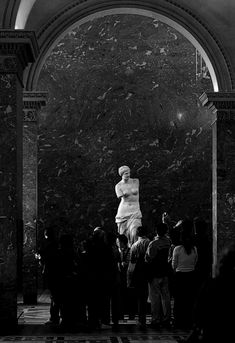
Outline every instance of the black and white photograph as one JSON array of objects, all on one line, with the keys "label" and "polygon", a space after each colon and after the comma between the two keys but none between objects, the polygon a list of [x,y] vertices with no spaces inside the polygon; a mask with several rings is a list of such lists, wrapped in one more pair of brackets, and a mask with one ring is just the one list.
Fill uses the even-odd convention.
[{"label": "black and white photograph", "polygon": [[235,0],[0,0],[0,343],[57,343],[223,343],[235,341],[234,323],[235,293],[235,22]]}]

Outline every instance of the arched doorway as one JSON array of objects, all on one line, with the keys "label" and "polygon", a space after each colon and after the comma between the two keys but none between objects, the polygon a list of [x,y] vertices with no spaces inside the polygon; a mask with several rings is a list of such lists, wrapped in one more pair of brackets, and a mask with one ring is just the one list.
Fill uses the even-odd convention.
[{"label": "arched doorway", "polygon": [[[79,12],[74,9],[80,9],[80,5],[69,7],[62,14],[57,16],[57,18],[41,29],[38,36],[41,43],[41,54],[38,60],[25,74],[25,82],[27,90],[35,89],[41,68],[51,50],[66,32],[76,25],[79,16],[81,23],[87,19],[115,13],[126,13],[143,14],[147,16],[160,18],[165,22],[178,29],[183,34],[196,46],[203,56],[210,71],[213,81],[213,87],[214,91],[231,89],[231,83],[228,65],[226,58],[216,41],[203,24],[188,12],[181,7],[168,3],[165,7],[159,4],[157,8],[152,8],[149,3],[138,3],[139,7],[135,5],[128,8],[122,8],[115,9],[116,3],[111,4],[112,9],[105,9],[109,7],[106,2],[104,7],[102,3],[95,8],[91,7],[87,10]],[[73,15],[68,20],[68,16],[72,13]],[[62,26],[57,24],[65,22]],[[179,14],[184,14],[180,19]],[[172,13],[173,8],[177,11]],[[217,56],[215,61],[215,56]]]},{"label": "arched doorway", "polygon": [[[189,142],[195,138],[196,136],[201,137],[200,135],[201,135],[199,127],[196,128],[192,126],[193,127],[187,127],[188,132],[185,131],[183,135],[182,134],[187,142]],[[155,152],[159,144],[159,137],[158,137],[155,132],[155,137],[149,137],[149,141],[150,149],[156,149]],[[143,181],[143,185],[147,185],[146,179],[147,180],[149,180],[152,176],[148,175],[149,176],[142,174],[147,168],[148,170],[148,163],[147,161],[142,169],[140,169],[140,174],[137,176],[140,176]],[[180,194],[181,194],[186,190],[185,185],[182,184],[184,183],[178,183],[178,185],[176,185],[178,181],[176,181],[176,178],[180,179],[183,176],[177,175],[176,177],[177,171],[175,174],[175,185],[174,187],[178,188],[179,195]],[[180,168],[181,161],[178,160],[179,165],[177,167],[177,162],[176,164],[172,163],[178,161],[169,160],[169,161],[168,165],[164,168],[166,169],[171,166],[172,166],[172,170],[176,170],[179,166]],[[64,167],[61,168],[58,163],[57,172],[57,177],[59,173],[59,177],[61,183],[62,182],[63,184],[62,178],[64,171]],[[84,24],[87,29],[88,29],[90,25],[89,23],[93,21],[94,22],[93,18],[88,18],[88,22],[83,22],[78,24],[81,24],[78,26],[82,26]],[[100,94],[97,94],[97,97],[104,97],[104,93],[110,88],[108,85],[107,89],[102,89],[102,93],[101,91]],[[81,144],[81,136],[79,137],[74,137],[74,143],[76,140],[77,144]],[[57,193],[58,198],[68,199],[69,198],[65,196],[61,196],[61,194],[57,192],[54,193]],[[74,209],[78,212],[74,212],[78,218],[79,217],[83,214],[76,209]],[[182,108],[183,106],[182,111],[187,101],[186,99],[182,99],[182,104],[181,102]],[[195,77],[195,66],[196,60],[195,56],[193,61],[194,63],[193,69],[194,75],[193,77]],[[174,126],[175,124],[169,120],[169,125],[173,130],[174,131]],[[182,119],[182,112],[178,112],[178,118],[180,124],[180,119]],[[157,202],[155,203],[156,207],[158,206],[159,202],[158,196],[161,194],[157,194],[156,198]],[[57,134],[57,139],[60,135],[61,136],[61,140],[65,132],[62,130],[58,136]],[[112,189],[113,181],[109,184],[110,193],[112,193]],[[122,13],[121,16],[123,15],[130,16],[135,16],[135,14],[132,14]],[[53,132],[48,130],[50,129],[46,130],[49,131],[49,136],[54,136],[56,132],[52,133]],[[143,165],[143,163],[139,163],[141,164],[136,166],[135,167],[136,170]],[[97,143],[99,138],[99,137],[94,134],[92,138],[97,138]],[[208,168],[204,166],[204,170],[205,168],[208,172],[208,176],[210,173],[209,168]],[[166,193],[166,189],[162,188],[161,193]],[[40,146],[43,150],[44,148],[42,142],[40,142]],[[50,158],[49,159],[51,162],[53,159],[53,151],[52,154]],[[79,166],[82,168],[78,168],[78,172],[80,169],[80,174],[82,169],[83,172],[82,166]],[[58,44],[63,44],[63,41],[59,40],[61,41],[58,41]],[[211,148],[210,144],[209,146],[208,144],[209,151],[210,153]],[[57,211],[55,208],[55,212],[53,212],[56,216],[56,212],[58,212],[58,208]],[[78,206],[80,206],[79,200],[76,204]],[[182,170],[186,170],[187,169],[186,165]],[[154,22],[155,18],[149,18]],[[67,146],[71,143],[63,143]],[[75,159],[71,153],[71,159]],[[65,158],[63,162],[66,161],[68,162],[68,159]],[[154,210],[153,206],[155,205],[151,204],[152,207],[151,210]],[[145,128],[145,132],[144,135],[146,136],[147,132]],[[106,150],[111,152],[112,149],[107,148],[109,149]],[[92,180],[94,180],[94,173],[91,179]],[[46,194],[46,190],[44,189],[43,191],[45,195]],[[54,211],[53,207],[52,209],[51,207],[50,212]],[[70,94],[71,98],[73,98],[73,94]],[[199,198],[204,198],[202,194]],[[141,16],[142,19],[147,16]],[[42,87],[42,83],[40,83],[40,88]],[[210,142],[210,136],[206,137],[208,138]],[[52,141],[48,143],[53,145]],[[154,171],[153,174],[156,174],[156,172],[153,168]],[[71,99],[72,103],[75,99]],[[42,136],[43,140],[46,136]],[[51,148],[47,147],[47,151]],[[46,195],[50,197],[50,193]],[[156,26],[158,21],[156,21],[155,24]],[[89,136],[89,140],[87,139],[88,142],[91,138]],[[62,154],[60,154],[62,159],[63,158]],[[176,200],[181,201],[182,199],[180,200],[179,198]],[[164,102],[163,107],[165,107],[165,103]],[[56,148],[53,146],[52,150]],[[195,187],[197,187],[197,185],[195,182]],[[169,148],[169,153],[171,149],[172,148]],[[156,192],[158,192],[157,188],[156,187]],[[112,14],[113,17],[116,14]],[[108,18],[108,15],[104,16]],[[186,135],[185,137],[186,133],[188,133],[187,137]],[[174,140],[174,137],[170,137]],[[161,163],[163,158],[161,157]],[[102,208],[98,209],[102,211]],[[168,136],[169,132],[169,130],[167,134]],[[42,162],[41,164],[40,168],[42,166]],[[144,175],[145,179],[144,180],[143,176]],[[192,168],[192,165],[189,167]],[[147,205],[148,205],[149,208],[149,202]],[[136,15],[137,17],[140,15]],[[74,25],[73,29],[75,29]],[[100,31],[102,30],[100,27]],[[210,132],[210,128],[209,126],[209,130]],[[54,150],[54,154],[55,154],[55,150]],[[88,170],[84,168],[86,171]],[[69,31],[71,32],[72,29]],[[199,91],[198,96],[200,93]],[[45,140],[44,143],[46,144]],[[190,146],[190,142],[189,145],[187,146]],[[71,148],[70,153],[72,150]],[[173,175],[172,180],[174,177]],[[174,37],[173,34],[172,37]],[[90,48],[93,49],[93,47]],[[128,94],[125,95],[128,96]],[[181,97],[184,98],[184,96]],[[75,150],[78,151],[78,149]],[[165,153],[168,154],[168,152]],[[193,166],[196,167],[196,165]],[[191,182],[193,182],[192,179]],[[199,188],[196,189],[199,190]],[[165,205],[168,206],[168,204]],[[167,110],[165,113],[166,114]],[[118,145],[117,143],[116,146]],[[132,147],[134,146],[129,146]],[[68,153],[67,156],[68,158]],[[200,165],[199,168],[200,170]],[[115,174],[115,169],[114,172]],[[47,176],[48,178],[48,173]],[[98,175],[97,178],[98,180]],[[114,178],[116,177],[115,175]],[[159,183],[158,186],[159,188]],[[101,204],[101,199],[100,202]]]}]

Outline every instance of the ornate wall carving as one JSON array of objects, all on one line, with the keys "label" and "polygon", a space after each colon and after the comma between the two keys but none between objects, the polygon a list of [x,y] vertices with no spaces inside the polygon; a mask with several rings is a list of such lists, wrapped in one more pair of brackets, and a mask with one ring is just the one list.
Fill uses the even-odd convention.
[{"label": "ornate wall carving", "polygon": [[24,109],[23,112],[24,112],[24,116],[23,121],[26,122],[37,122],[37,111],[35,110],[30,110]]}]

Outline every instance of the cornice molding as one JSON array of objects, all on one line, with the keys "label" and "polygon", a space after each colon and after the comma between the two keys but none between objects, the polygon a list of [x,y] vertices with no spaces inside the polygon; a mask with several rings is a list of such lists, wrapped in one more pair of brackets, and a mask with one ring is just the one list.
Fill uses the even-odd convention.
[{"label": "cornice molding", "polygon": [[235,91],[233,92],[204,92],[199,98],[203,106],[207,106],[210,102],[216,103],[218,104],[222,102],[226,102],[230,104],[233,104],[235,101]]},{"label": "cornice molding", "polygon": [[217,120],[228,121],[234,121],[235,119],[235,92],[207,92],[209,93],[204,93],[200,96],[199,100],[201,101],[202,106],[206,107],[213,112],[217,114]]},{"label": "cornice molding", "polygon": [[23,72],[28,64],[34,62],[39,54],[39,48],[36,37],[35,33],[33,31],[15,30],[0,30],[0,73],[16,73],[21,81]]},{"label": "cornice molding", "polygon": [[48,92],[40,91],[24,91],[23,94],[23,103],[24,109],[37,109],[35,110],[41,109],[41,107],[46,105],[48,97]]},{"label": "cornice molding", "polygon": [[4,30],[0,30],[0,55],[3,54],[17,54],[22,50],[26,51],[27,62],[34,62],[39,54],[39,47],[37,41],[36,35],[34,31],[17,30],[13,30],[5,29]]}]

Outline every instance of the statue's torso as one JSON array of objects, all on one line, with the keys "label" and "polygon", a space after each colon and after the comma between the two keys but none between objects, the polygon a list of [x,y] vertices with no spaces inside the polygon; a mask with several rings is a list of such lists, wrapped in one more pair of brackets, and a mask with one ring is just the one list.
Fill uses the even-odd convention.
[{"label": "statue's torso", "polygon": [[121,221],[125,218],[126,218],[134,214],[139,214],[140,218],[141,216],[139,201],[139,180],[137,179],[131,179],[127,182],[129,183],[123,183],[121,180],[116,186],[116,192],[118,197],[118,194],[122,193],[126,195],[126,197],[121,197],[121,200],[118,209],[116,217],[116,222]]}]

